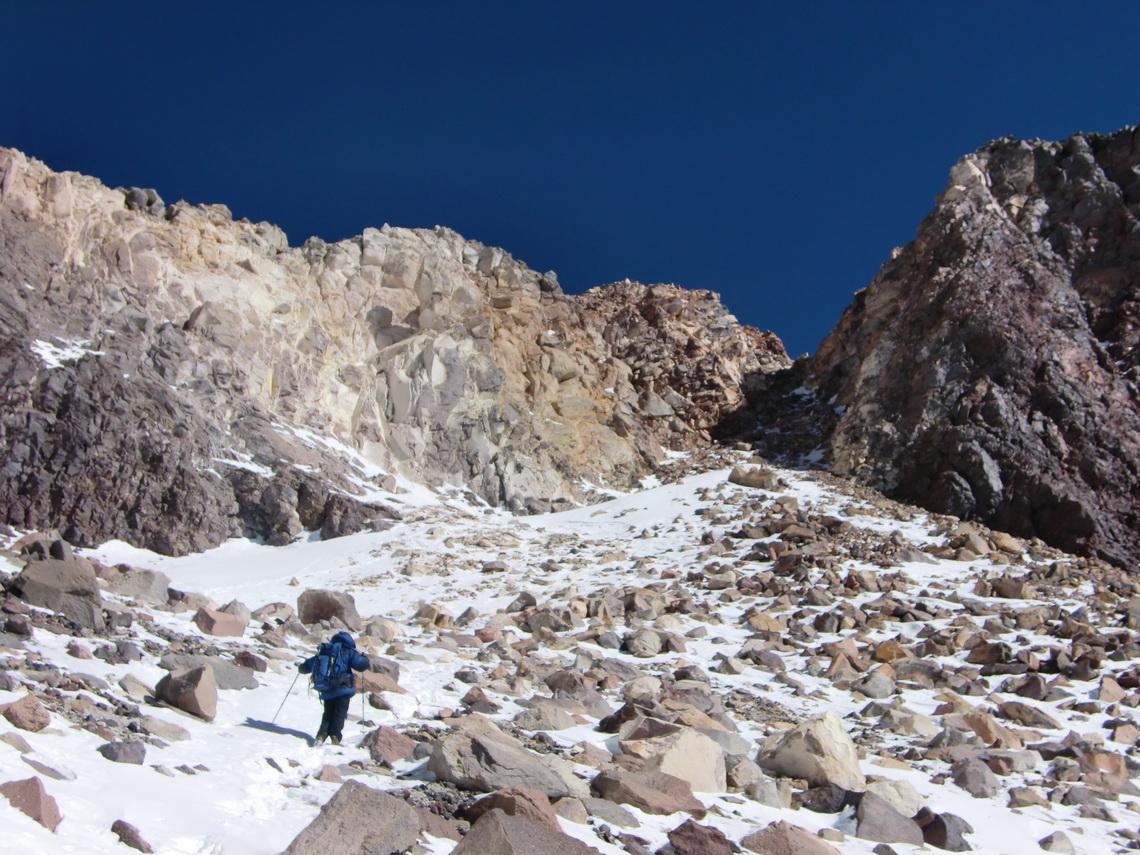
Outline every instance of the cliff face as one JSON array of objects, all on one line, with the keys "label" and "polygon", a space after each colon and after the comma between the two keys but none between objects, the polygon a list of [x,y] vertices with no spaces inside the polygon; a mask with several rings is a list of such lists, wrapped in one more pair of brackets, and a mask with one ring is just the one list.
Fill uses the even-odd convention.
[{"label": "cliff face", "polygon": [[[1077,135],[1061,143],[1000,140],[959,161],[935,209],[920,226],[916,240],[897,252],[856,299],[809,363],[796,366],[802,380],[815,387],[820,404],[811,409],[834,470],[931,509],[979,520],[1019,535],[1035,535],[1057,546],[1134,566],[1140,559],[1140,390],[1137,386],[1140,330],[1140,130],[1128,129],[1109,136]],[[787,406],[766,420],[775,425],[788,416]]]},{"label": "cliff face", "polygon": [[778,339],[738,325],[711,293],[624,283],[577,298],[563,294],[553,274],[539,275],[501,250],[471,242],[448,230],[367,229],[360,237],[329,245],[314,238],[292,249],[279,228],[234,220],[223,206],[165,205],[153,191],[109,189],[90,176],[56,172],[16,151],[0,150],[0,508],[0,521],[21,528],[59,527],[73,543],[92,543],[115,537],[174,554],[205,548],[238,533],[287,542],[305,527],[339,535],[391,519],[399,479],[469,490],[487,502],[525,512],[591,498],[590,485],[629,487],[662,456],[662,447],[685,449],[708,441],[707,429],[743,399],[735,382],[788,364]]}]

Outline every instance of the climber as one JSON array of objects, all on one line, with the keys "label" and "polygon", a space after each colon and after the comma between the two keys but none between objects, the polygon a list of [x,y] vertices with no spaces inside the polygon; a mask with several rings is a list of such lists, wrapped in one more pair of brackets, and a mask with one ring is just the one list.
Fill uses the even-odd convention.
[{"label": "climber", "polygon": [[320,645],[316,654],[299,665],[300,674],[310,674],[313,688],[317,690],[324,705],[323,716],[314,741],[314,745],[322,745],[327,737],[336,745],[340,745],[343,735],[343,728],[352,698],[356,691],[354,678],[351,671],[366,671],[369,666],[369,658],[357,652],[354,640],[347,632],[342,631],[335,634],[330,641]]}]

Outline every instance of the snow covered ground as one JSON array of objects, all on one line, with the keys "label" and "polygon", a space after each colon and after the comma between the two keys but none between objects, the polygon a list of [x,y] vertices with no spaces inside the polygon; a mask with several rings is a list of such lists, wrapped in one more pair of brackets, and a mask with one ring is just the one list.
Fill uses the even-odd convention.
[{"label": "snow covered ground", "polygon": [[[221,691],[216,720],[209,724],[166,708],[145,710],[189,729],[192,739],[149,748],[143,766],[108,762],[95,749],[106,740],[55,715],[50,728],[36,733],[16,731],[0,718],[0,733],[16,732],[65,780],[43,779],[64,817],[54,835],[0,798],[3,852],[116,853],[127,851],[109,828],[119,818],[135,825],[157,852],[184,855],[257,855],[281,852],[339,786],[315,780],[323,766],[368,758],[358,743],[372,723],[399,727],[415,722],[441,727],[440,710],[458,710],[468,686],[454,679],[457,669],[482,665],[438,643],[437,633],[422,629],[412,617],[423,603],[441,604],[457,615],[472,607],[481,614],[470,626],[476,628],[526,590],[541,602],[566,600],[605,587],[655,583],[673,573],[682,578],[713,560],[700,536],[711,531],[717,539],[736,526],[741,504],[791,494],[802,507],[907,540],[917,548],[946,540],[921,512],[900,520],[850,512],[859,501],[807,473],[779,470],[789,487],[773,493],[731,485],[721,469],[559,514],[519,517],[422,492],[405,498],[406,522],[385,531],[274,548],[237,540],[203,554],[171,559],[112,542],[86,553],[108,565],[126,563],[167,573],[176,589],[203,593],[221,604],[237,598],[252,609],[275,601],[292,604],[306,588],[334,588],[352,593],[360,615],[393,618],[406,631],[399,653],[376,652],[399,661],[404,694],[386,696],[395,711],[366,708],[355,698],[343,748],[307,744],[322,711],[291,663],[272,661],[254,690]],[[936,811],[959,814],[975,828],[968,838],[977,853],[1038,852],[1038,840],[1059,829],[1071,834],[1080,853],[1107,853],[1123,846],[1110,833],[1121,824],[1080,818],[1073,806],[1051,805],[1010,810],[1004,796],[977,799],[952,784],[934,782],[929,770],[868,755],[862,764],[865,774],[909,781]],[[706,637],[689,639],[686,652],[628,661],[650,671],[697,663],[708,672],[719,692],[741,689],[807,717],[831,709],[851,727],[867,727],[850,717],[869,702],[805,671],[806,657],[789,658],[789,672],[805,689],[801,695],[771,672],[750,668],[738,675],[715,673],[716,654],[733,655],[753,632],[738,619],[758,598],[719,603]],[[876,844],[855,838],[852,817],[767,807],[738,794],[698,794],[711,811],[706,821],[736,841],[774,820],[785,819],[812,831],[834,826],[849,835],[835,846],[844,853],[871,853]],[[164,674],[152,656],[120,666],[68,655],[70,637],[37,630],[25,651],[0,650],[13,661],[38,656],[68,671],[99,676],[113,687],[129,672],[152,687]],[[848,562],[845,568],[905,574],[937,601],[953,609],[955,595],[972,597],[975,580],[988,566],[983,560],[913,562],[890,570]],[[359,779],[379,789],[406,787],[431,777],[422,761],[406,761],[389,776],[366,774]],[[685,816],[653,817],[632,809],[643,824],[634,832],[657,850]],[[0,742],[0,783],[38,774],[17,751]],[[940,691],[906,690],[904,701],[911,710],[932,716],[943,701]],[[186,635],[200,635],[191,614],[152,610],[156,623]],[[562,820],[563,829],[609,855],[626,851],[596,836],[593,827]],[[1104,713],[1082,714],[1048,710],[1079,732],[1103,731]],[[565,746],[585,740],[604,746],[611,737],[584,725],[550,735]],[[506,721],[520,711],[515,698],[492,693]],[[767,734],[765,725],[741,720],[741,734],[757,741]],[[1124,797],[1111,808],[1128,826],[1135,799]],[[431,838],[424,851],[444,855],[456,844]],[[925,624],[907,623],[900,629],[912,642]],[[0,692],[0,705],[22,698],[22,692]],[[483,572],[490,561],[503,561],[506,571]],[[1084,604],[1078,598],[1058,605],[1074,612]],[[874,600],[878,593],[861,593],[852,605]],[[618,651],[595,649],[597,656],[623,657]],[[297,646],[297,660],[311,654],[311,647]],[[686,630],[703,624],[683,615]],[[916,847],[891,844],[902,855]],[[821,635],[820,643],[850,634]],[[882,638],[900,634],[896,623]]]}]

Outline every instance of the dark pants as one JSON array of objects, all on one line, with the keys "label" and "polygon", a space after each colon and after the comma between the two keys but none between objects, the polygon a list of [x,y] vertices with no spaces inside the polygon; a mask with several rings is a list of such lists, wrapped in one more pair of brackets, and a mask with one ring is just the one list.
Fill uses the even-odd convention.
[{"label": "dark pants", "polygon": [[341,741],[343,728],[349,709],[352,698],[351,695],[324,701],[324,711],[320,726],[317,733],[318,740],[324,737],[334,738],[337,742]]}]

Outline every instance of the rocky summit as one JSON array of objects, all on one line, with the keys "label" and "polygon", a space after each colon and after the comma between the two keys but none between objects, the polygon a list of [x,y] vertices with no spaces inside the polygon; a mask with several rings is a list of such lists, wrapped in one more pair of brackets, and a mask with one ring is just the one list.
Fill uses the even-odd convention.
[{"label": "rocky summit", "polygon": [[832,470],[938,512],[977,519],[1020,536],[1037,536],[1065,550],[1096,555],[1131,569],[1140,561],[1140,518],[1136,488],[1140,467],[1140,178],[1140,129],[1129,128],[1108,136],[1078,134],[1061,143],[1000,139],[961,159],[952,169],[949,183],[912,243],[896,251],[867,288],[860,292],[816,354],[770,386],[759,407],[760,441],[775,428],[783,429],[766,447],[793,458],[821,445]]},{"label": "rocky summit", "polygon": [[778,338],[738,324],[713,293],[626,283],[575,297],[564,295],[553,273],[538,274],[502,250],[467,241],[449,230],[367,229],[358,237],[332,244],[313,238],[294,248],[273,224],[235,221],[224,206],[167,205],[154,190],[107,188],[92,177],[54,171],[17,151],[0,149],[0,509],[0,520],[20,530],[58,528],[71,543],[93,545],[115,537],[172,555],[201,550],[238,534],[286,544],[307,529],[331,536],[387,525],[399,515],[398,486],[407,480],[466,491],[475,499],[523,513],[548,510],[598,498],[595,488],[629,488],[671,452],[707,444],[710,429],[741,403],[754,377],[789,364]]}]

